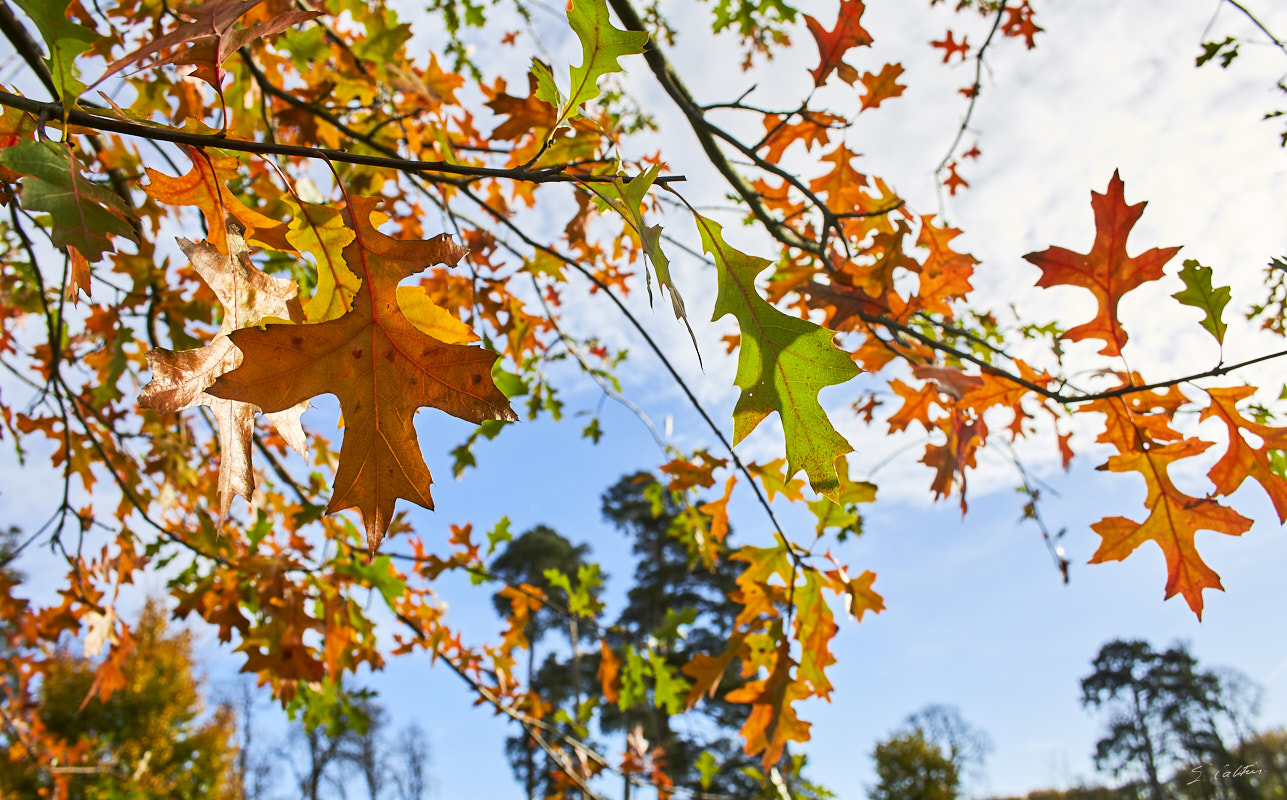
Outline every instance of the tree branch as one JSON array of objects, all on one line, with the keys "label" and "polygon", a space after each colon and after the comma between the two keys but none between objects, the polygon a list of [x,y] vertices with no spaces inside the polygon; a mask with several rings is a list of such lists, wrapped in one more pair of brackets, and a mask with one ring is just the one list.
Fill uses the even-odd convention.
[{"label": "tree branch", "polygon": [[[563,166],[541,169],[474,167],[439,161],[423,161],[403,158],[359,155],[333,149],[240,140],[218,135],[195,134],[102,116],[73,109],[66,113],[67,122],[74,125],[151,140],[259,154],[270,154],[387,168],[418,175],[427,180],[463,186],[476,179],[491,178],[537,183],[613,182],[617,180],[629,180],[631,176],[568,174]],[[63,119],[64,109],[60,103],[42,102],[0,91],[0,105],[15,108],[52,119]],[[655,181],[661,184],[687,180],[684,176],[659,176]]]}]

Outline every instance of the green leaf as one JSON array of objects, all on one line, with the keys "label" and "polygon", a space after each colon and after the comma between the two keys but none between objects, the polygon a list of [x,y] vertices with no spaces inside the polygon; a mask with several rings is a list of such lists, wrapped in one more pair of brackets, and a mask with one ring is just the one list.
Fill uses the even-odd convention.
[{"label": "green leaf", "polygon": [[[611,183],[589,184],[585,187],[595,194],[595,202],[600,211],[613,210],[626,220],[628,233],[641,247],[648,262],[652,264],[660,287],[669,293],[675,318],[684,322],[696,350],[697,346],[692,329],[688,322],[684,302],[675,284],[669,269],[669,262],[660,245],[660,237],[662,229],[660,225],[647,226],[642,216],[641,207],[662,166],[656,165],[624,184],[618,179]],[[650,303],[652,299],[651,273],[645,272]]]},{"label": "green leaf", "polygon": [[57,246],[75,248],[91,262],[97,261],[103,253],[114,249],[108,237],[111,233],[137,242],[134,231],[129,221],[134,216],[121,197],[85,178],[69,146],[63,143],[27,141],[0,150],[0,163],[21,174],[21,202],[24,209],[48,212],[52,219],[52,241]]},{"label": "green leaf", "polygon": [[832,343],[833,333],[809,321],[783,313],[759,296],[753,281],[771,262],[736,251],[724,242],[720,224],[696,214],[704,251],[713,257],[720,272],[713,321],[731,313],[738,321],[742,334],[735,384],[743,390],[734,409],[734,445],[741,441],[771,412],[779,412],[785,436],[788,479],[804,468],[813,490],[838,502],[841,485],[835,459],[853,450],[848,441],[833,428],[817,398],[823,387],[844,383],[860,373],[850,356]]},{"label": "green leaf", "polygon": [[700,775],[700,784],[703,791],[709,791],[713,781],[719,770],[719,766],[714,755],[708,750],[703,750],[697,759],[694,764]]},{"label": "green leaf", "polygon": [[1187,259],[1178,275],[1185,285],[1185,289],[1171,296],[1185,305],[1200,309],[1206,313],[1200,324],[1222,345],[1227,326],[1221,318],[1224,309],[1232,297],[1228,286],[1213,287],[1212,278],[1213,268],[1202,266],[1197,260]]},{"label": "green leaf", "polygon": [[[583,56],[581,65],[571,68],[571,87],[566,105],[556,104],[560,111],[560,122],[578,116],[581,105],[600,96],[598,81],[603,75],[624,71],[618,61],[621,56],[643,54],[648,38],[647,33],[626,31],[614,27],[609,17],[606,0],[573,0],[568,16],[570,26],[581,42]],[[548,101],[548,91],[540,87],[541,76],[538,72],[538,98]]]},{"label": "green leaf", "polygon": [[618,706],[620,710],[625,711],[638,705],[646,696],[646,686],[644,682],[645,668],[645,662],[633,646],[627,645],[625,651],[625,661],[620,675],[621,685],[618,697]]},{"label": "green leaf", "polygon": [[78,78],[78,71],[74,64],[75,57],[86,50],[100,38],[97,33],[68,20],[66,14],[69,0],[14,0],[34,23],[49,50],[49,55],[45,60],[64,108],[69,110],[86,87]]},{"label": "green leaf", "polygon": [[488,542],[487,556],[490,556],[495,550],[499,544],[511,541],[513,537],[510,528],[511,521],[507,516],[503,516],[487,534]]},{"label": "green leaf", "polygon": [[657,708],[664,708],[667,714],[674,715],[684,709],[684,697],[691,685],[687,680],[675,674],[675,670],[660,656],[650,649],[647,654],[650,670],[654,678],[654,703]]},{"label": "green leaf", "polygon": [[547,103],[557,110],[562,110],[564,102],[564,97],[559,89],[549,66],[538,59],[533,58],[530,70],[532,75],[536,78],[536,88],[534,93],[537,98]]}]

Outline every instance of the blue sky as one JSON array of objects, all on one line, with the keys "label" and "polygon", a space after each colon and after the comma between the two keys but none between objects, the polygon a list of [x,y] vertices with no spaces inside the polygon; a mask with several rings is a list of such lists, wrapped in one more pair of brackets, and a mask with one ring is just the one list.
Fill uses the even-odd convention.
[{"label": "blue sky", "polygon": [[[881,500],[867,512],[865,536],[832,549],[851,568],[876,570],[887,611],[840,628],[832,703],[806,702],[799,713],[813,724],[812,775],[846,799],[862,797],[873,778],[868,753],[909,714],[930,703],[951,703],[996,743],[977,793],[1012,794],[1094,777],[1090,756],[1101,722],[1078,707],[1078,683],[1100,645],[1112,638],[1146,638],[1158,647],[1185,640],[1203,665],[1239,668],[1266,689],[1261,725],[1287,725],[1287,628],[1280,588],[1287,543],[1262,491],[1250,484],[1235,501],[1257,524],[1240,539],[1201,533],[1197,543],[1228,591],[1208,592],[1201,624],[1178,597],[1162,603],[1165,570],[1160,551],[1148,544],[1124,563],[1085,565],[1099,541],[1088,525],[1111,513],[1140,518],[1144,486],[1132,477],[1094,471],[1108,454],[1093,442],[1097,417],[1075,423],[1077,457],[1069,474],[1058,470],[1052,435],[1017,447],[1029,467],[1053,488],[1041,510],[1052,529],[1065,528],[1073,580],[1064,586],[1033,524],[1019,524],[1018,475],[1003,457],[989,456],[972,479],[971,512],[963,521],[955,500],[933,505],[916,435],[889,437],[844,415],[857,390],[875,384],[864,378],[823,392],[824,401],[856,448],[850,463],[859,477],[876,468]],[[1086,292],[1032,289],[1038,272],[1019,257],[1054,243],[1083,251],[1092,237],[1089,197],[1120,167],[1129,202],[1150,201],[1129,250],[1184,243],[1181,258],[1198,258],[1234,289],[1233,311],[1262,298],[1264,261],[1287,252],[1287,154],[1277,146],[1277,125],[1259,119],[1282,102],[1269,89],[1283,71],[1283,54],[1251,46],[1229,71],[1191,66],[1216,3],[1086,1],[1078,4],[1035,3],[1044,32],[1030,54],[1012,40],[995,49],[968,143],[977,139],[984,158],[962,170],[972,188],[944,201],[947,218],[967,231],[959,244],[982,260],[974,285],[996,310],[1015,303],[1026,317],[1076,324],[1091,314]],[[592,546],[609,576],[609,600],[619,599],[632,569],[625,540],[599,519],[599,494],[622,474],[657,464],[663,456],[632,414],[609,401],[602,412],[605,437],[597,448],[577,436],[585,419],[520,424],[476,448],[480,468],[453,482],[447,451],[466,437],[470,426],[431,411],[416,418],[439,511],[412,513],[426,542],[445,538],[449,522],[485,529],[505,514],[518,532],[541,522]],[[865,171],[887,177],[917,211],[938,210],[933,170],[951,139],[965,106],[955,91],[973,78],[969,67],[942,69],[927,42],[970,18],[890,0],[871,0],[866,20],[877,46],[850,58],[863,71],[897,59],[907,66],[907,96],[862,116],[846,138]],[[437,796],[521,797],[502,754],[508,723],[479,707],[454,675],[416,656],[395,661],[370,679],[399,726],[416,719],[432,739]],[[682,327],[637,291],[630,301],[718,421],[730,419],[733,365],[717,342],[732,320],[707,325],[714,295],[713,274],[692,259],[671,252],[707,365],[700,370]],[[596,334],[634,354],[622,376],[628,393],[684,449],[716,444],[642,345],[601,298],[569,294],[563,322],[580,335]],[[1195,321],[1165,300],[1180,284],[1173,277],[1124,301],[1131,367],[1159,379],[1213,366],[1218,355]],[[706,43],[700,33],[686,34],[672,56],[701,102],[730,99],[755,82],[762,97],[799,100],[817,53],[801,27],[797,51],[748,76],[730,42]],[[722,204],[723,186],[708,175],[681,120],[636,59],[627,80],[663,126],[652,142],[689,181],[681,190],[694,203]],[[493,637],[499,628],[486,593],[449,578],[439,588],[453,622],[474,643]],[[769,542],[769,524],[742,487],[731,506],[737,544]],[[5,451],[3,514],[25,520],[29,507],[15,504],[41,476],[18,468]],[[1266,352],[1282,344],[1235,323],[1225,350],[1226,361]],[[215,685],[224,685],[240,666],[205,633],[201,649]],[[744,459],[780,456],[780,432],[768,422],[738,449]],[[555,24],[542,22],[542,38],[562,65],[578,61],[576,43]],[[568,412],[598,405],[598,389],[568,373]],[[772,256],[772,247],[752,231],[728,224],[728,242],[747,252]],[[1276,393],[1287,373],[1272,362],[1241,376]],[[1287,11],[1266,0],[1249,4],[1274,31],[1287,31]],[[840,84],[819,92],[816,107],[853,108],[852,90]],[[1226,6],[1210,36],[1250,34]],[[782,524],[807,539],[813,525],[798,512],[781,508]],[[708,8],[674,3],[680,30],[689,30]],[[510,86],[521,86],[528,50],[508,52]],[[1072,370],[1102,365],[1086,347],[1069,347]],[[835,2],[799,3],[825,23],[835,18]],[[1202,467],[1181,474],[1197,494],[1207,490]],[[675,217],[666,230],[693,243],[691,224]],[[319,410],[305,415],[304,424],[329,428],[334,419]],[[140,587],[158,592],[165,581],[157,574]],[[38,553],[26,570],[41,577]]]}]

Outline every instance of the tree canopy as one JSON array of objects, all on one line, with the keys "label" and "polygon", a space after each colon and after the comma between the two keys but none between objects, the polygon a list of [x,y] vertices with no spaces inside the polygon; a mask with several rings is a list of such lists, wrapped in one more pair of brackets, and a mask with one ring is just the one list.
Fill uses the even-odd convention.
[{"label": "tree canopy", "polygon": [[[953,96],[948,152],[925,157],[940,201],[903,193],[859,156],[861,134],[908,97],[904,63],[870,56],[881,29],[865,3],[568,1],[565,9],[519,0],[433,0],[414,18],[391,0],[17,1],[0,4],[0,26],[23,70],[0,95],[0,362],[0,422],[18,460],[50,477],[50,516],[29,528],[65,570],[56,597],[0,603],[15,688],[0,699],[9,760],[26,759],[48,794],[66,787],[66,767],[92,758],[26,700],[59,668],[58,646],[75,635],[101,650],[84,702],[106,704],[130,687],[129,661],[143,640],[115,611],[120,589],[144,574],[162,575],[178,618],[201,620],[287,708],[324,716],[340,708],[345,678],[419,652],[454,673],[482,703],[515,721],[557,772],[557,791],[592,795],[610,775],[670,792],[665,748],[599,752],[589,733],[614,728],[609,709],[647,715],[686,779],[697,766],[667,732],[670,717],[710,702],[739,713],[741,746],[764,786],[787,790],[797,752],[810,739],[809,700],[831,700],[839,623],[884,610],[876,575],[843,552],[878,493],[871,463],[853,447],[860,427],[881,438],[916,431],[929,496],[967,508],[967,487],[983,452],[1037,446],[1067,469],[1078,451],[1143,493],[1143,509],[1104,509],[1092,564],[1119,560],[1156,545],[1165,558],[1164,590],[1201,618],[1207,591],[1225,589],[1197,534],[1244,535],[1262,497],[1287,522],[1287,440],[1274,361],[1287,354],[1287,255],[1267,251],[1262,296],[1232,298],[1230,275],[1249,266],[1178,259],[1180,244],[1131,235],[1147,214],[1126,166],[1061,187],[1061,216],[1082,218],[1090,244],[1038,232],[1046,244],[1003,265],[980,264],[947,218],[988,149],[973,115],[988,100],[987,57],[1003,48],[1041,52],[1044,5],[1036,0],[932,0],[914,12],[942,15],[944,36],[916,46],[969,75]],[[522,563],[506,561],[508,485],[494,484],[495,517],[463,521],[436,505],[426,453],[448,451],[453,477],[473,480],[486,464],[486,441],[513,434],[515,424],[585,413],[581,436],[599,442],[601,404],[566,409],[570,388],[588,380],[638,415],[660,444],[656,481],[622,513],[647,545],[627,611],[614,625],[603,618],[598,569],[577,549]],[[608,703],[573,710],[570,728],[545,719],[532,647],[556,617],[598,654],[595,674],[580,674]],[[1142,374],[1132,357],[1142,337],[1127,302],[1165,284],[1159,305],[1176,333],[1199,332],[1206,348],[1173,374]],[[447,572],[498,585],[506,630],[485,640],[454,625],[434,586]],[[707,428],[681,447],[626,396],[627,376],[646,369],[665,380]],[[737,38],[748,77],[741,92],[721,97],[673,56],[711,36]],[[1004,268],[1060,298],[1094,299],[1059,319],[1033,318],[976,290]],[[1199,70],[1231,65],[1251,40],[1287,55],[1287,44],[1244,4],[1228,2],[1250,33],[1191,43]],[[716,634],[682,644],[665,636],[659,589],[683,596]],[[1062,580],[1071,563],[1040,507],[1042,484],[1015,455],[1027,505]],[[681,365],[691,361],[727,379],[732,412],[721,415]],[[657,131],[652,102],[677,109],[683,131]],[[785,53],[803,53],[810,66],[766,80]],[[756,521],[731,534],[730,505],[752,506]],[[541,452],[529,470],[558,470],[558,452]],[[807,511],[808,524],[782,524],[783,504]],[[1191,214],[1197,238],[1201,204],[1187,201],[1166,213]],[[471,30],[491,37],[485,54],[468,44]],[[651,317],[631,300],[642,295],[661,308]]]}]

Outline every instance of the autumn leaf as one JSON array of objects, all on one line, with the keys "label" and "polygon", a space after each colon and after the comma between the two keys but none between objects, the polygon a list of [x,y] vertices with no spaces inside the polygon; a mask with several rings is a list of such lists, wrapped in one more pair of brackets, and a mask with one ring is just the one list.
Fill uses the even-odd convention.
[{"label": "autumn leaf", "polygon": [[146,167],[149,183],[143,187],[148,196],[166,205],[194,206],[200,209],[206,220],[211,243],[222,253],[231,254],[225,237],[226,219],[230,215],[246,228],[243,236],[246,242],[262,244],[275,250],[288,251],[293,249],[287,238],[287,225],[264,215],[246,206],[227,188],[226,183],[235,177],[240,163],[235,157],[209,154],[197,148],[187,147],[193,166],[184,176],[172,177]]},{"label": "autumn leaf", "polygon": [[840,487],[835,464],[836,458],[853,450],[847,441],[833,428],[817,398],[823,387],[844,383],[861,372],[848,355],[833,344],[833,333],[807,320],[785,314],[760,297],[754,284],[756,276],[770,265],[768,261],[739,252],[724,242],[721,225],[699,215],[695,216],[705,252],[712,256],[719,268],[717,296],[712,320],[731,314],[738,319],[742,338],[735,384],[743,390],[734,409],[734,444],[740,442],[768,415],[776,411],[780,416],[785,436],[788,478],[804,468],[815,491],[834,498]]},{"label": "autumn leaf", "polygon": [[959,55],[962,61],[965,60],[969,51],[968,36],[963,38],[961,42],[956,42],[952,31],[948,30],[944,39],[939,41],[931,41],[931,46],[944,51],[942,63],[948,63],[953,55]]},{"label": "autumn leaf", "polygon": [[1012,37],[1024,37],[1027,49],[1033,49],[1035,45],[1035,34],[1044,30],[1033,22],[1034,13],[1028,0],[1024,0],[1018,6],[1007,5],[1004,9],[1006,16],[1001,25],[1001,29],[1004,35]]},{"label": "autumn leaf", "polygon": [[[1210,397],[1210,404],[1202,410],[1199,419],[1218,418],[1227,426],[1229,443],[1227,451],[1208,473],[1220,495],[1231,495],[1249,477],[1261,484],[1271,499],[1280,522],[1287,522],[1287,480],[1273,470],[1270,460],[1270,450],[1287,450],[1287,428],[1267,425],[1246,419],[1236,408],[1237,403],[1253,395],[1257,389],[1250,386],[1210,388],[1205,390]],[[1244,432],[1259,440],[1261,445],[1255,448],[1248,442]]]},{"label": "autumn leaf", "polygon": [[786,459],[779,458],[762,464],[752,462],[747,465],[747,471],[759,479],[767,494],[770,503],[777,494],[781,494],[789,501],[798,501],[803,499],[803,481],[794,477],[794,472],[789,476],[784,474],[786,467]]},{"label": "autumn leaf", "polygon": [[1074,341],[1095,337],[1105,342],[1099,354],[1118,357],[1128,338],[1118,318],[1118,304],[1125,293],[1145,283],[1162,277],[1164,264],[1178,252],[1179,247],[1154,248],[1133,257],[1127,254],[1126,241],[1132,228],[1142,215],[1146,202],[1128,206],[1124,200],[1124,184],[1116,170],[1104,194],[1091,192],[1096,231],[1095,240],[1089,253],[1082,255],[1061,247],[1051,247],[1039,253],[1029,253],[1023,258],[1043,270],[1037,285],[1044,288],[1060,285],[1079,286],[1092,292],[1100,306],[1094,320],[1068,330],[1062,337]]},{"label": "autumn leaf", "polygon": [[864,73],[860,79],[866,91],[861,98],[861,108],[865,110],[878,107],[882,102],[902,95],[907,86],[897,83],[897,79],[903,74],[904,70],[901,64],[885,64],[879,74],[868,72]]},{"label": "autumn leaf", "polygon": [[795,637],[801,646],[801,656],[797,671],[797,679],[809,683],[814,695],[828,701],[833,685],[824,672],[836,660],[829,647],[831,641],[839,631],[829,605],[822,594],[823,581],[816,570],[805,571],[805,582],[794,587],[795,613]]},{"label": "autumn leaf", "polygon": [[73,152],[66,144],[44,141],[25,141],[0,150],[0,164],[21,175],[21,202],[24,209],[48,212],[52,221],[52,241],[56,246],[74,248],[89,262],[98,261],[104,253],[114,249],[109,237],[113,234],[137,242],[132,223],[136,216],[119,195],[86,179]]},{"label": "autumn leaf", "polygon": [[728,510],[727,505],[737,479],[736,475],[731,475],[726,479],[724,494],[718,499],[701,504],[698,509],[711,517],[710,536],[717,542],[723,542],[728,532],[729,527]]},{"label": "autumn leaf", "polygon": [[22,9],[35,25],[49,50],[49,55],[44,59],[57,92],[57,99],[63,103],[65,109],[70,109],[86,87],[79,79],[79,72],[74,63],[76,57],[91,47],[100,37],[97,33],[67,19],[69,0],[15,0],[18,7]]},{"label": "autumn leaf", "polygon": [[345,427],[334,491],[326,513],[357,507],[366,529],[368,546],[373,553],[386,533],[398,497],[432,510],[431,476],[418,449],[412,418],[419,407],[434,407],[467,421],[518,420],[504,395],[495,387],[490,372],[498,355],[478,347],[447,343],[422,333],[399,308],[397,282],[433,264],[455,264],[468,252],[444,234],[427,241],[406,241],[390,238],[372,227],[371,218],[379,199],[352,195],[345,213],[356,237],[343,251],[345,262],[364,281],[350,312],[335,320],[308,326],[276,325],[233,333],[233,341],[246,357],[242,366],[220,378],[210,393],[254,404],[273,412],[326,392],[338,396]]},{"label": "autumn leaf", "polygon": [[317,270],[316,290],[303,307],[304,319],[311,324],[338,318],[351,309],[353,300],[360,288],[361,282],[344,261],[343,251],[354,238],[353,232],[344,222],[342,213],[337,209],[300,200],[293,204],[297,210],[291,215],[285,239],[295,250],[312,256]]},{"label": "autumn leaf", "polygon": [[780,759],[787,743],[791,741],[804,742],[809,740],[810,723],[800,720],[792,706],[795,701],[808,697],[811,693],[806,685],[792,678],[790,672],[795,663],[790,656],[790,638],[783,637],[779,646],[773,667],[767,679],[750,682],[726,694],[725,699],[730,702],[752,704],[752,710],[740,732],[745,739],[744,751],[749,755],[763,753],[761,760],[765,770]]},{"label": "autumn leaf", "polygon": [[[215,396],[207,391],[220,376],[242,364],[242,354],[228,337],[234,330],[257,325],[265,318],[298,319],[300,314],[295,283],[268,276],[251,263],[237,223],[231,223],[225,235],[232,253],[225,255],[208,242],[194,243],[180,237],[179,246],[224,307],[222,326],[208,346],[179,352],[157,347],[146,354],[154,379],[140,390],[139,406],[170,414],[201,405],[210,407],[219,426],[220,458],[218,485],[220,526],[226,518],[235,495],[251,499],[255,486],[250,453],[255,415],[260,410],[255,405]],[[269,412],[268,416],[286,441],[303,456],[307,451],[307,443],[299,419],[310,403],[304,400]]]},{"label": "autumn leaf", "polygon": [[598,80],[605,75],[624,71],[617,59],[625,56],[643,53],[649,36],[642,32],[622,30],[614,27],[609,16],[606,0],[571,0],[568,11],[568,20],[582,47],[582,63],[570,69],[571,83],[568,98],[564,99],[555,84],[550,70],[538,62],[534,62],[533,74],[537,77],[538,85],[536,96],[558,109],[560,113],[555,126],[578,115],[583,104],[599,97]]},{"label": "autumn leaf", "polygon": [[[648,226],[642,216],[641,207],[660,170],[660,165],[655,165],[648,170],[623,184],[619,178],[611,183],[588,183],[583,185],[595,196],[595,203],[601,212],[611,208],[627,222],[627,232],[641,248],[656,274],[661,289],[669,293],[675,318],[682,321],[688,331],[695,350],[697,346],[695,336],[688,322],[684,303],[669,269],[669,261],[660,246],[661,225]],[[650,303],[652,299],[651,276],[645,272]]]},{"label": "autumn leaf", "polygon": [[221,90],[223,73],[221,64],[232,54],[253,40],[280,32],[321,15],[320,11],[286,11],[271,17],[269,21],[238,29],[234,28],[236,21],[264,0],[207,0],[207,2],[177,11],[188,19],[170,31],[148,42],[109,65],[105,73],[95,82],[96,86],[112,75],[151,56],[180,45],[190,45],[186,48],[159,59],[151,65],[186,64],[195,66],[195,76],[209,83],[216,91]]},{"label": "autumn leaf", "polygon": [[869,46],[873,40],[870,34],[862,28],[860,20],[865,8],[863,0],[842,0],[835,25],[829,32],[812,15],[804,15],[805,21],[817,44],[820,56],[820,64],[811,71],[816,86],[822,86],[833,70],[848,84],[852,85],[857,78],[857,70],[842,60],[847,51],[857,46]]},{"label": "autumn leaf", "polygon": [[1213,268],[1202,266],[1197,260],[1189,259],[1184,261],[1178,276],[1185,284],[1185,289],[1172,295],[1174,299],[1185,305],[1196,308],[1204,312],[1201,325],[1222,345],[1227,326],[1222,319],[1222,313],[1231,298],[1230,288],[1226,286],[1214,287],[1212,279]]},{"label": "autumn leaf", "polygon": [[1120,516],[1108,517],[1090,527],[1103,539],[1089,563],[1123,560],[1145,541],[1153,541],[1162,549],[1167,565],[1166,599],[1180,593],[1200,620],[1203,608],[1202,590],[1209,588],[1223,589],[1218,575],[1203,561],[1196,548],[1195,535],[1198,530],[1208,530],[1236,536],[1251,528],[1251,520],[1209,498],[1198,498],[1183,493],[1173,483],[1167,470],[1175,461],[1203,453],[1211,444],[1193,437],[1175,443],[1114,455],[1100,468],[1115,472],[1138,472],[1144,477],[1147,487],[1146,505],[1150,514],[1142,524]]},{"label": "autumn leaf", "polygon": [[947,165],[948,177],[944,179],[943,185],[949,189],[949,194],[955,196],[959,188],[969,188],[969,183],[961,177],[957,171],[958,163],[954,161]]}]

